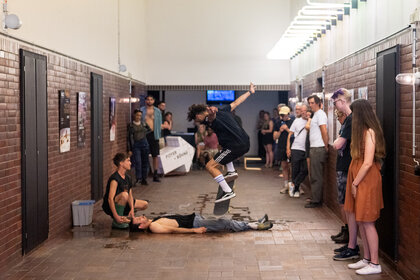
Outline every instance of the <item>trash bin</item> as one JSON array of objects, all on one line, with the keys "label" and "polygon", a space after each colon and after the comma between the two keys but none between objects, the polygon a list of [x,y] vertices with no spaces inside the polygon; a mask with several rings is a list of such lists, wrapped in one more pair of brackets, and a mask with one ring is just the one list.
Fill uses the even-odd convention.
[{"label": "trash bin", "polygon": [[77,200],[72,202],[72,210],[73,222],[73,226],[81,226],[88,225],[92,222],[93,210],[94,205],[95,201],[93,200]]}]

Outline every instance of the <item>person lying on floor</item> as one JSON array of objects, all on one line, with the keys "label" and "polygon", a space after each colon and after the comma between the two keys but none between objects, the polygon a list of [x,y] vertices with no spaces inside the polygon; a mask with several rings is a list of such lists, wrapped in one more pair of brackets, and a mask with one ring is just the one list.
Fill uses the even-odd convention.
[{"label": "person lying on floor", "polygon": [[252,223],[225,219],[206,219],[199,214],[193,213],[189,215],[177,215],[160,216],[152,220],[144,216],[134,217],[130,227],[132,231],[148,231],[154,233],[194,233],[217,232],[227,231],[228,232],[236,232],[250,230],[269,230],[273,225],[268,219],[267,214],[256,222],[250,222]]}]

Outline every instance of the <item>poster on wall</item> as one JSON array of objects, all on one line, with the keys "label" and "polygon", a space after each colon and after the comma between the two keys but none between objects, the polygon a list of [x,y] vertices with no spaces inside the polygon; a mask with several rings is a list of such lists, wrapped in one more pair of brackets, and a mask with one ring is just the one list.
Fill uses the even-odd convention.
[{"label": "poster on wall", "polygon": [[70,91],[68,90],[60,90],[59,93],[59,125],[60,147],[60,153],[62,153],[70,151]]},{"label": "poster on wall", "polygon": [[86,112],[87,107],[86,104],[86,93],[84,92],[79,92],[78,95],[78,120],[77,122],[78,126],[77,139],[78,147],[84,147],[85,145],[85,132]]},{"label": "poster on wall", "polygon": [[109,121],[110,137],[110,141],[114,141],[115,140],[116,122],[115,116],[116,106],[116,101],[115,97],[110,97],[109,104]]},{"label": "poster on wall", "polygon": [[363,99],[368,100],[368,87],[361,87],[363,88],[359,88],[358,91],[358,99]]},{"label": "poster on wall", "polygon": [[348,90],[351,95],[351,102],[355,101],[354,100],[354,89],[350,89]]}]

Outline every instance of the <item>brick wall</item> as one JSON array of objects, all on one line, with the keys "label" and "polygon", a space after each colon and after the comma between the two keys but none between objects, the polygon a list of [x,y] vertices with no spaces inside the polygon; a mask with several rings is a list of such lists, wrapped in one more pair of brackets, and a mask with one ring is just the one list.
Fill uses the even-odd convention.
[{"label": "brick wall", "polygon": [[[400,86],[400,138],[399,157],[400,163],[399,174],[400,180],[398,188],[399,192],[398,206],[399,216],[399,260],[395,265],[398,272],[408,279],[419,279],[420,273],[420,177],[414,175],[413,161],[411,156],[412,152],[412,105],[411,86]],[[400,43],[401,49],[401,72],[411,72],[411,33],[405,32],[398,35],[374,45],[327,66],[325,70],[325,92],[330,93],[339,88],[355,89],[355,94],[360,87],[368,87],[368,99],[376,110],[376,54]],[[334,212],[340,215],[338,210],[335,172],[336,152],[331,148],[329,152],[329,156],[325,171],[324,201]],[[313,92],[319,92],[317,78],[321,77],[319,70],[304,77],[304,97],[308,96]],[[419,148],[420,130],[420,97],[419,90],[417,90],[416,101],[417,106],[416,115],[416,133],[417,145]],[[292,82],[290,90],[294,91],[294,82]],[[420,158],[420,153],[417,149],[417,159]],[[420,44],[417,42],[417,49],[420,49]],[[420,60],[417,58],[417,65],[420,65]],[[290,97],[295,95],[292,91]]]},{"label": "brick wall", "polygon": [[[71,212],[71,202],[77,199],[91,199],[91,180],[90,173],[91,151],[90,135],[91,131],[90,86],[90,72],[94,72],[103,76],[103,154],[104,188],[108,177],[113,171],[112,158],[114,154],[120,151],[126,152],[126,126],[129,119],[129,103],[118,103],[120,97],[128,97],[129,91],[129,81],[125,78],[59,55],[23,45],[10,39],[0,38],[0,51],[4,51],[4,58],[0,57],[0,271],[22,259],[21,153],[21,137],[19,75],[19,49],[21,48],[47,56],[47,93],[48,115],[48,181],[49,203],[49,239],[69,229],[72,225]],[[70,89],[71,111],[70,115],[71,145],[70,151],[65,153],[59,153],[59,106],[58,91],[63,89]],[[86,134],[85,147],[77,147],[77,95],[79,91],[86,92],[87,104],[87,120],[85,124]],[[117,100],[116,111],[116,141],[109,141],[109,99],[112,95]],[[133,83],[136,96],[145,95],[145,87],[143,83]]]}]

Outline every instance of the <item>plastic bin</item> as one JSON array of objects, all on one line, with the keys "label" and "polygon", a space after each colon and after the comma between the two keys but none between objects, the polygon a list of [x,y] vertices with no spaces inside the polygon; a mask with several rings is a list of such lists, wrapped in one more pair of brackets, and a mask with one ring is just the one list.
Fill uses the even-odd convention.
[{"label": "plastic bin", "polygon": [[72,207],[73,225],[76,226],[82,226],[91,224],[92,220],[93,213],[93,209],[95,201],[93,200],[77,200],[72,202]]}]

